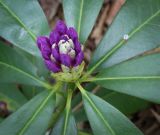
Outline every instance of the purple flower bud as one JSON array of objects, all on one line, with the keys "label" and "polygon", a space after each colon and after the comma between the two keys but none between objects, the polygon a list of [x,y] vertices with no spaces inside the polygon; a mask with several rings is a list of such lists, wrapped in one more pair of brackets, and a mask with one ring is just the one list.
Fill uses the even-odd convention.
[{"label": "purple flower bud", "polygon": [[78,54],[76,57],[75,61],[75,65],[73,66],[77,66],[81,64],[84,58],[84,55],[82,51],[79,53]]},{"label": "purple flower bud", "polygon": [[68,31],[67,32],[67,33],[72,40],[74,41],[74,40],[78,39],[78,35],[76,31],[73,27],[69,27]]},{"label": "purple flower bud", "polygon": [[55,30],[54,30],[50,33],[49,40],[50,38],[50,43],[51,45],[55,43],[58,43],[60,38],[60,34]]},{"label": "purple flower bud", "polygon": [[40,50],[41,50],[41,46],[47,46],[45,45],[50,46],[52,45],[49,44],[49,40],[48,37],[43,36],[39,36],[38,38],[37,36],[37,45]]},{"label": "purple flower bud", "polygon": [[49,39],[48,38],[44,36],[41,36],[37,38],[37,43],[38,47],[41,51],[42,55],[44,59],[50,59],[51,49],[50,50],[51,46],[49,42]]},{"label": "purple flower bud", "polygon": [[63,35],[59,38],[62,40],[66,40],[65,41],[69,40],[69,39],[68,35]]},{"label": "purple flower bud", "polygon": [[44,49],[41,50],[43,58],[47,60],[51,59],[50,58],[51,53],[50,50],[48,51]]},{"label": "purple flower bud", "polygon": [[74,41],[75,50],[78,54],[81,50],[81,46],[79,41],[77,40]]},{"label": "purple flower bud", "polygon": [[61,67],[56,63],[53,62],[49,60],[45,60],[45,64],[49,70],[50,70],[55,73],[56,73],[61,71]]},{"label": "purple flower bud", "polygon": [[[81,65],[82,61],[83,61],[84,57],[83,53],[81,49],[81,45],[79,41],[78,40],[78,35],[75,29],[72,27],[67,28],[67,27],[63,21],[58,21],[54,30],[50,32],[49,38],[44,36],[41,36],[37,38],[37,45],[41,52],[44,59],[46,65],[49,70],[55,73],[60,72],[68,72],[72,71],[72,68],[77,67],[75,66]],[[68,70],[64,70],[64,68],[66,69]]]},{"label": "purple flower bud", "polygon": [[53,50],[52,48],[52,56],[58,61],[56,62],[60,61],[60,55],[57,49],[58,48],[54,48]]},{"label": "purple flower bud", "polygon": [[70,67],[72,63],[71,57],[67,54],[62,54],[60,55],[61,63],[61,64],[66,65],[64,66]]},{"label": "purple flower bud", "polygon": [[63,21],[59,20],[56,25],[56,30],[61,34],[65,34],[67,30],[67,27]]}]

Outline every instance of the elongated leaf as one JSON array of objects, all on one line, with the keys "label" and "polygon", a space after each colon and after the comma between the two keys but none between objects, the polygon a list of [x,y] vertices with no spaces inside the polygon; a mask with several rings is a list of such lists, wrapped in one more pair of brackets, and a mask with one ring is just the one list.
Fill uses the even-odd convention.
[{"label": "elongated leaf", "polygon": [[79,130],[78,135],[91,135],[91,134],[80,131]]},{"label": "elongated leaf", "polygon": [[83,107],[78,110],[74,112],[75,119],[77,123],[83,122],[88,120],[86,115],[85,112],[84,107]]},{"label": "elongated leaf", "polygon": [[[78,103],[79,105],[79,103],[82,99],[81,93],[79,91],[79,93],[75,95],[72,101],[72,106],[75,107]],[[94,83],[89,83],[85,85],[85,89],[89,90],[87,91],[91,91],[96,87],[98,86]]]},{"label": "elongated leaf", "polygon": [[0,42],[0,77],[1,75],[0,83],[20,83],[32,85],[36,85],[41,86],[45,84],[40,80],[38,78],[36,75],[36,70],[35,66],[30,63],[26,58],[16,52],[11,48],[6,46],[7,45],[2,45]]},{"label": "elongated leaf", "polygon": [[0,19],[0,36],[1,36],[12,43],[16,46],[24,50],[29,53],[37,56],[40,55],[39,51],[35,44],[36,36],[39,35],[46,35],[48,32],[48,25],[44,15],[39,5],[37,0],[17,0],[13,2],[14,1],[8,0],[0,0],[0,18],[2,18],[4,19]]},{"label": "elongated leaf", "polygon": [[[150,104],[148,102],[135,97],[113,91],[103,88],[100,88],[98,92],[95,94],[97,95],[116,108],[124,114],[128,116],[139,111],[144,109],[148,107],[149,107]],[[84,108],[83,109],[83,105],[79,110],[77,110],[74,112],[75,118],[77,122],[86,121],[87,119]]]},{"label": "elongated leaf", "polygon": [[19,47],[16,47],[12,48],[22,55],[28,59],[31,63],[35,65],[37,71],[37,75],[40,77],[45,77],[46,78],[48,76],[49,72],[45,65],[44,61],[42,57],[35,57],[31,54],[28,53],[23,50],[18,48]]},{"label": "elongated leaf", "polygon": [[[77,135],[77,129],[76,125],[75,120],[71,112],[70,112],[68,117],[66,112],[63,112],[60,118],[53,129],[52,133],[50,134],[53,135]],[[65,126],[65,122],[67,125],[66,129],[64,128]]]},{"label": "elongated leaf", "polygon": [[[116,108],[126,115],[129,115],[134,113],[142,109],[146,108],[149,104],[148,102],[138,98],[128,95],[111,90],[98,86],[97,85],[96,83],[90,83],[85,86],[85,89],[90,92],[95,92],[93,93],[103,99]],[[81,101],[82,100],[81,95],[79,92],[74,98],[72,102],[72,106],[74,107],[78,105]],[[75,113],[76,116],[75,116],[78,121],[82,119],[83,121],[85,117],[83,116],[84,114],[82,110],[84,109],[81,110]]]},{"label": "elongated leaf", "polygon": [[113,91],[103,88],[101,88],[97,94],[100,97],[110,104],[116,108],[124,114],[126,115],[130,115],[136,112],[146,108],[150,105],[149,104],[148,102],[132,96],[117,92]]},{"label": "elongated leaf", "polygon": [[82,43],[84,43],[89,35],[93,27],[97,17],[102,5],[103,1],[104,0],[63,0],[63,7],[65,18],[66,21],[68,26],[72,26],[72,27],[76,28],[77,31],[79,36],[81,44]]},{"label": "elongated leaf", "polygon": [[54,91],[49,92],[45,91],[46,92],[41,93],[26,104],[16,112],[14,113],[5,120],[0,124],[0,134],[3,135],[44,135],[46,130],[54,108],[55,100],[53,97],[54,93]]},{"label": "elongated leaf", "polygon": [[0,117],[0,124],[4,119]]},{"label": "elongated leaf", "polygon": [[14,111],[24,104],[25,102],[26,104],[27,100],[24,96],[14,85],[6,84],[0,84],[0,101],[6,102],[7,104],[7,110],[11,111],[10,112]]},{"label": "elongated leaf", "polygon": [[27,85],[23,85],[21,90],[23,94],[24,94],[27,99],[31,99],[35,96],[45,90],[44,89],[43,87],[39,87]]},{"label": "elongated leaf", "polygon": [[150,55],[141,57],[128,61],[122,63],[107,69],[101,71],[101,72],[94,81],[103,87],[131,95],[148,100],[155,102],[160,103],[160,91],[159,93],[160,87],[160,54],[154,54]]},{"label": "elongated leaf", "polygon": [[103,100],[96,96],[88,92],[85,92],[85,90],[82,94],[83,96],[83,100],[86,112],[91,126],[93,131],[94,135],[142,135],[142,134],[125,116],[112,106]]},{"label": "elongated leaf", "polygon": [[[160,1],[158,0],[138,0],[140,1],[132,0],[127,0],[123,8],[122,8],[108,31],[98,47],[95,52],[91,61],[89,68],[93,67],[98,62],[102,64],[96,69],[99,70],[108,67],[121,62],[151,49],[155,48],[160,47],[160,40],[159,36],[160,30],[159,26],[160,24]],[[124,35],[128,36],[127,40],[123,39]],[[103,56],[103,61],[102,59]],[[99,60],[101,59],[102,61]]]},{"label": "elongated leaf", "polygon": [[72,90],[68,90],[68,92],[66,106],[63,113],[62,113],[61,117],[58,122],[57,122],[55,127],[53,129],[51,135],[77,135],[77,131],[78,133],[75,121],[71,111],[71,100],[73,91]]}]

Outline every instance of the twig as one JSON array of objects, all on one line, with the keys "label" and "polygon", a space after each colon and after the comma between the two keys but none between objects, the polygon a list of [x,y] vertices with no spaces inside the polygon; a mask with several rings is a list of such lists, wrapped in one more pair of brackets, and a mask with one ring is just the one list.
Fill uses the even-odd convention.
[{"label": "twig", "polygon": [[151,110],[151,111],[154,116],[159,123],[160,123],[160,115],[152,109]]}]

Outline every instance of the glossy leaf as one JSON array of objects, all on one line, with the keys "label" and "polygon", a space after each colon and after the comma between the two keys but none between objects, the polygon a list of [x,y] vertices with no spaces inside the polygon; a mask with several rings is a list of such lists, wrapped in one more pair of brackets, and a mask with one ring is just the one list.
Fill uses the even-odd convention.
[{"label": "glossy leaf", "polygon": [[19,54],[11,48],[4,45],[0,44],[0,74],[1,76],[0,83],[19,83],[32,85],[36,85],[41,86],[45,85],[36,75],[36,69],[34,65],[29,62],[26,58]]},{"label": "glossy leaf", "polygon": [[82,96],[83,94],[83,100],[88,119],[89,119],[90,124],[93,131],[94,135],[142,135],[141,131],[137,128],[120,112],[112,106],[100,98],[88,92],[83,91]]},{"label": "glossy leaf", "polygon": [[80,109],[75,111],[74,113],[75,119],[77,123],[83,122],[88,120],[86,115],[85,112],[83,105],[81,109],[80,107]]},{"label": "glossy leaf", "polygon": [[7,110],[11,111],[10,112],[14,111],[24,104],[25,102],[26,104],[27,100],[24,96],[16,86],[9,84],[0,84],[0,101],[6,102],[7,104]]},{"label": "glossy leaf", "polygon": [[79,130],[78,135],[91,135],[91,134],[80,131]]},{"label": "glossy leaf", "polygon": [[[122,8],[111,26],[105,35],[103,39],[96,50],[92,58],[91,63],[89,66],[89,69],[94,66],[96,65],[97,71],[100,71],[100,69],[106,68],[126,60],[144,52],[150,50],[154,48],[160,47],[160,40],[159,35],[160,31],[159,27],[160,17],[160,1],[158,0],[138,0],[140,1],[132,0],[127,0],[123,7]],[[124,39],[124,35],[126,38],[128,34],[128,39],[126,40]]]},{"label": "glossy leaf", "polygon": [[159,93],[160,85],[160,54],[153,54],[151,55],[145,56],[133,59],[134,60],[127,61],[107,69],[101,71],[99,75],[97,75],[97,79],[94,79],[95,82],[103,87],[114,90],[119,92],[124,93],[141,98],[148,100],[153,102],[160,103],[160,91]]},{"label": "glossy leaf", "polygon": [[138,98],[132,96],[117,92],[103,88],[102,88],[97,92],[96,96],[97,95],[103,99],[116,108],[124,114],[126,115],[130,115],[143,109],[147,108],[149,105],[149,103],[148,102]]},{"label": "glossy leaf", "polygon": [[0,19],[0,36],[1,36],[12,43],[16,46],[33,55],[39,56],[40,54],[35,42],[37,35],[45,35],[47,34],[49,30],[47,22],[45,17],[39,5],[37,0],[17,0],[13,2],[14,1],[6,0],[0,0],[0,18],[4,18],[2,19]]},{"label": "glossy leaf", "polygon": [[0,117],[0,124],[4,119]]},{"label": "glossy leaf", "polygon": [[23,50],[18,48],[19,47],[16,47],[12,48],[22,55],[28,59],[31,63],[35,65],[37,73],[38,76],[41,77],[45,77],[46,79],[47,75],[48,77],[49,71],[46,67],[42,57],[35,57],[31,54],[28,53]]},{"label": "glossy leaf", "polygon": [[[60,117],[60,118],[53,129],[52,133],[50,134],[53,135],[77,135],[77,129],[74,117],[70,111],[69,116],[67,116],[66,111],[65,109],[65,113],[64,111],[61,116]],[[65,124],[66,123],[67,123],[66,132],[64,128]]]},{"label": "glossy leaf", "polygon": [[68,90],[67,100],[66,105],[64,111],[61,116],[57,123],[56,122],[56,126],[53,129],[51,135],[77,135],[77,129],[75,121],[71,111],[71,103],[72,95],[73,91],[72,90]]},{"label": "glossy leaf", "polygon": [[54,91],[49,92],[45,91],[46,92],[41,93],[26,104],[22,107],[16,112],[11,115],[0,124],[0,134],[3,135],[44,135],[51,117],[53,110],[55,102],[55,101],[54,97],[53,99]]},{"label": "glossy leaf", "polygon": [[[149,102],[143,100],[132,96],[121,93],[111,90],[109,90],[105,88],[100,87],[95,94],[106,101],[107,102],[116,108],[124,114],[128,116],[132,115],[132,114],[142,110],[150,106]],[[74,110],[74,115],[77,122],[86,121],[87,119],[84,108],[83,106],[75,111]],[[81,103],[81,98],[80,94],[77,94],[74,99],[73,101],[74,103],[73,105],[75,106],[79,104],[80,101]],[[84,88],[88,90],[88,91],[92,91],[92,90],[96,88],[89,89],[90,86],[90,88],[95,85],[92,83],[91,83]]]},{"label": "glossy leaf", "polygon": [[82,43],[83,45],[89,35],[94,25],[99,12],[102,6],[103,0],[63,0],[63,7],[65,19],[68,26],[72,26],[72,27],[76,28],[76,29],[78,33],[81,44]]},{"label": "glossy leaf", "polygon": [[[75,107],[78,103],[79,105],[79,103],[82,99],[81,93],[79,91],[79,93],[75,95],[72,101],[72,106]],[[96,87],[98,86],[94,83],[89,83],[84,86],[86,90],[87,89],[89,91],[91,91]]]},{"label": "glossy leaf", "polygon": [[43,87],[32,86],[28,85],[22,85],[21,88],[22,93],[24,94],[27,99],[31,99],[35,96],[45,90],[44,89]]}]

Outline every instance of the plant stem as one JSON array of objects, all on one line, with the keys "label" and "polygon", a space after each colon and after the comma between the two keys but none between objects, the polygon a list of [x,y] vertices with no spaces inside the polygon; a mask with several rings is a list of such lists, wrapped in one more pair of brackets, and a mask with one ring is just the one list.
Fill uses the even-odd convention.
[{"label": "plant stem", "polygon": [[66,104],[65,103],[64,101],[61,105],[62,106],[60,106],[57,108],[55,113],[53,113],[51,120],[49,124],[48,128],[54,127],[57,121],[61,115],[64,109]]},{"label": "plant stem", "polygon": [[63,135],[65,135],[67,130],[67,127],[69,116],[70,111],[71,107],[71,102],[73,91],[74,90],[68,89],[67,101],[66,106],[66,110],[65,114],[66,112],[65,119],[64,123],[65,121],[64,126]]},{"label": "plant stem", "polygon": [[[48,128],[54,127],[54,126],[59,118],[64,109],[66,105],[65,102],[66,104],[65,100],[66,101],[65,99],[64,101],[62,101],[60,105],[52,115],[51,120],[50,120]],[[58,94],[63,97],[61,98],[64,99],[65,98],[63,94],[59,91],[57,89],[56,93],[57,91],[57,95]],[[58,85],[62,86],[62,82],[56,82],[58,83],[54,85]]]},{"label": "plant stem", "polygon": [[84,95],[85,91],[84,89],[79,82],[76,82],[76,86],[78,87],[82,94],[83,93]]},{"label": "plant stem", "polygon": [[69,110],[70,110],[71,104],[71,102],[73,90],[69,89],[68,92],[67,100],[66,109]]},{"label": "plant stem", "polygon": [[78,81],[76,84],[77,86],[80,90],[82,94],[90,105],[94,111],[104,123],[106,127],[107,129],[108,127],[108,129],[112,135],[117,135],[115,133],[109,124],[106,120],[104,116],[101,111],[97,108],[96,104],[92,101],[91,97],[89,96],[85,90]]},{"label": "plant stem", "polygon": [[[83,107],[83,102],[82,101],[74,107],[72,111],[75,112],[80,109],[81,109],[82,105]],[[98,92],[100,88],[100,86],[98,85],[92,90],[92,94],[93,92],[94,94]]]},{"label": "plant stem", "polygon": [[[56,111],[52,116],[52,118],[49,124],[48,128],[54,127],[56,123],[59,119],[61,115],[65,108],[66,110],[66,114],[67,112],[66,117],[66,119],[69,115],[69,113],[71,106],[71,102],[73,90],[69,89],[68,88],[67,102],[65,99],[63,102],[62,101],[60,105],[56,110]],[[62,94],[58,93],[59,94],[62,96]],[[66,125],[67,127],[67,122]]]}]

